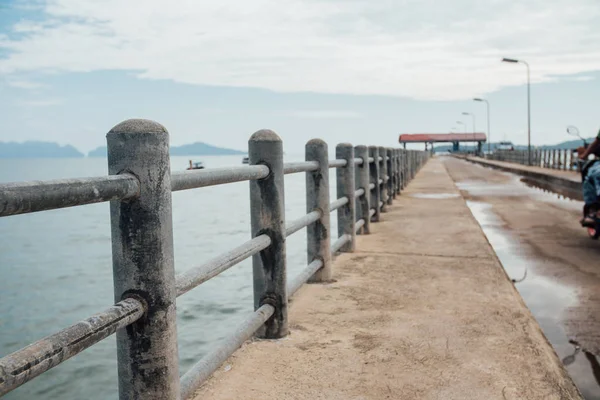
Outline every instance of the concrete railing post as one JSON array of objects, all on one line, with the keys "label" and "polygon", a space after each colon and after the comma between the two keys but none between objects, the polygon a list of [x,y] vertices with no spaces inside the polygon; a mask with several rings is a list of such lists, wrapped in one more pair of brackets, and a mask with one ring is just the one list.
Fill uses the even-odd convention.
[{"label": "concrete railing post", "polygon": [[374,184],[374,188],[370,192],[370,207],[375,210],[375,213],[370,221],[374,222],[379,222],[380,218],[380,190],[379,180],[380,176],[379,165],[378,159],[379,155],[378,147],[374,146],[369,146],[369,157],[373,158],[373,162],[369,164],[370,178],[370,183]]},{"label": "concrete railing post", "polygon": [[396,195],[394,184],[395,180],[395,174],[393,156],[393,152],[391,148],[386,148],[386,153],[387,157],[386,166],[388,178],[387,187],[387,204],[390,205],[393,203],[393,199]]},{"label": "concrete railing post", "polygon": [[115,303],[131,296],[145,304],[145,315],[139,320],[116,333],[117,343],[119,399],[180,400],[176,319],[176,297],[173,248],[171,184],[169,149],[169,134],[163,126],[155,122],[146,120],[128,120],[116,125],[107,135],[108,167],[110,175],[133,174],[140,182],[140,192],[137,198],[125,201],[112,201],[110,205],[114,288]]},{"label": "concrete railing post", "polygon": [[400,175],[399,154],[399,149],[393,149],[392,152],[393,152],[394,166],[394,175],[395,179],[394,184],[394,197],[396,198],[400,193]]},{"label": "concrete railing post", "polygon": [[348,198],[348,203],[337,210],[338,224],[338,238],[345,234],[350,235],[351,239],[339,250],[343,252],[353,252],[355,248],[356,233],[354,225],[356,220],[355,215],[355,177],[354,154],[354,149],[351,144],[343,143],[336,146],[336,159],[342,159],[346,160],[346,166],[342,168],[337,168],[336,174],[337,186],[337,198],[345,197],[344,196]]},{"label": "concrete railing post", "polygon": [[265,234],[271,238],[271,245],[260,253],[253,256],[253,271],[254,305],[255,310],[268,303],[276,309],[273,315],[256,333],[258,338],[274,339],[283,337],[288,334],[288,300],[286,286],[286,249],[284,184],[283,161],[283,148],[281,139],[275,132],[268,130],[260,130],[253,134],[249,140],[249,165],[267,165],[271,171],[267,177],[259,180],[250,180],[250,205],[252,238]]},{"label": "concrete railing post", "polygon": [[330,205],[329,182],[328,147],[327,143],[320,139],[312,139],[305,145],[305,157],[306,161],[316,161],[320,164],[318,170],[306,172],[306,198],[307,212],[311,212],[317,209],[321,214],[321,218],[317,221],[307,227],[307,251],[309,264],[316,259],[320,259],[323,263],[323,267],[310,278],[308,282],[324,282],[331,281],[332,277],[331,258],[331,251],[330,247],[331,239],[329,203]]},{"label": "concrete railing post", "polygon": [[369,152],[366,146],[359,145],[354,148],[355,157],[363,159],[363,162],[355,170],[355,187],[364,189],[364,194],[358,198],[358,203],[356,204],[357,216],[357,220],[362,219],[364,220],[364,224],[361,230],[361,234],[370,234],[370,217],[369,217],[371,193],[369,186],[370,180],[370,165],[368,160],[369,156]]},{"label": "concrete railing post", "polygon": [[385,147],[379,147],[378,152],[379,150],[379,155],[382,159],[379,166],[380,170],[380,178],[382,182],[380,186],[380,190],[381,202],[383,203],[381,207],[381,212],[386,212],[387,210],[388,191],[387,188],[387,179],[389,178],[388,174],[387,163],[387,152]]}]

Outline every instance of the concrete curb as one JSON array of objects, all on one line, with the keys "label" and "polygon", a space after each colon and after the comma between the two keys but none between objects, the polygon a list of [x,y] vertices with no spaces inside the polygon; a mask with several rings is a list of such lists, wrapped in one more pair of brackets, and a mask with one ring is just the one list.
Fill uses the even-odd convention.
[{"label": "concrete curb", "polygon": [[548,174],[545,174],[534,171],[527,170],[523,168],[495,164],[487,162],[486,160],[469,157],[456,157],[480,165],[513,173],[527,178],[538,184],[537,186],[559,193],[578,200],[582,200],[581,184],[582,183]]}]

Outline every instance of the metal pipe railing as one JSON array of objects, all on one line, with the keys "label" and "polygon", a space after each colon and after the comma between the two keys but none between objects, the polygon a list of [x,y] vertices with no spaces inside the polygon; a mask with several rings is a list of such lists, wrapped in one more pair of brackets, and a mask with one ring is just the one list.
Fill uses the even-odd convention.
[{"label": "metal pipe railing", "polygon": [[192,367],[189,371],[184,374],[180,381],[181,389],[181,399],[187,399],[192,397],[198,388],[227,358],[247,340],[252,337],[257,330],[267,321],[272,317],[275,312],[275,308],[267,303],[261,306],[240,324],[232,334],[224,340],[222,344],[218,346]]},{"label": "metal pipe railing", "polygon": [[[167,130],[155,122],[143,120],[129,120],[113,128],[107,136],[109,176],[55,181],[0,184],[0,216],[10,215],[110,201],[115,298],[119,300],[114,306],[94,316],[0,359],[0,396],[10,391],[110,335],[117,332],[120,400],[134,398],[176,400],[188,398],[234,350],[253,335],[268,339],[284,337],[288,332],[287,300],[307,281],[330,281],[333,274],[332,256],[339,252],[354,252],[357,234],[370,234],[370,223],[379,221],[385,208],[413,177],[429,156],[423,152],[342,144],[336,146],[336,158],[329,161],[327,144],[320,140],[310,140],[306,146],[306,162],[284,163],[282,141],[276,133],[265,130],[256,132],[249,141],[249,166],[170,173]],[[174,270],[171,200],[172,192],[242,181],[250,181],[252,239],[176,276]],[[254,312],[247,317],[232,335],[201,360],[179,380],[175,308],[176,298],[250,257],[253,261]],[[284,212],[284,174],[306,172],[307,214],[286,224]],[[306,227],[308,266],[292,280],[286,278],[285,238]],[[336,168],[337,199],[330,203],[329,168]],[[330,215],[329,211],[337,211],[338,237],[331,243]]]},{"label": "metal pipe railing", "polygon": [[316,171],[319,167],[319,163],[315,161],[305,161],[307,162],[302,162],[284,163],[284,174],[289,174],[301,172],[309,172]]},{"label": "metal pipe railing", "polygon": [[349,162],[345,159],[336,159],[334,160],[329,160],[328,164],[329,168],[340,168],[345,167],[348,163]]},{"label": "metal pipe railing", "polygon": [[192,268],[176,276],[176,296],[178,297],[230,268],[248,258],[258,253],[271,245],[271,240],[269,236],[263,234],[254,238],[235,248],[209,261],[198,267]]},{"label": "metal pipe railing", "polygon": [[308,281],[317,271],[323,267],[323,263],[322,260],[317,259],[312,262],[298,275],[292,280],[288,282],[288,297],[291,298],[296,293],[298,289]]},{"label": "metal pipe railing", "polygon": [[350,202],[348,198],[344,196],[344,197],[338,199],[330,203],[329,207],[329,211],[331,212],[337,210]]},{"label": "metal pipe railing", "polygon": [[0,359],[0,396],[11,391],[111,335],[119,329],[127,326],[141,318],[145,311],[144,306],[141,302],[133,298],[127,298],[107,309],[28,346]]},{"label": "metal pipe railing", "polygon": [[315,222],[321,218],[321,211],[315,210],[294,221],[290,223],[286,226],[286,237],[288,237],[300,230],[306,227]]},{"label": "metal pipe railing", "polygon": [[248,166],[222,168],[206,169],[202,170],[174,172],[171,176],[171,191],[178,191],[230,183],[250,180],[263,179],[269,174],[269,168],[265,165],[254,165]]},{"label": "metal pipe railing", "polygon": [[90,204],[115,200],[126,200],[136,197],[140,191],[140,182],[133,175],[127,174],[109,176],[45,181],[21,182],[0,184],[0,216],[8,216]]}]

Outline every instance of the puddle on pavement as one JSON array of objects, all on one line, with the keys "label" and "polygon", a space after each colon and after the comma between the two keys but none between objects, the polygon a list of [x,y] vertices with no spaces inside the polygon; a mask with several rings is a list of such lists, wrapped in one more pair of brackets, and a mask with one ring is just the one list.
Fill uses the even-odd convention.
[{"label": "puddle on pavement", "polygon": [[527,197],[555,205],[568,210],[582,211],[583,202],[578,200],[574,194],[567,196],[548,189],[533,185],[531,181],[511,173],[501,172],[512,179],[508,182],[504,183],[490,183],[482,180],[478,180],[455,182],[456,186],[462,191],[468,192],[470,196],[475,197],[497,196],[498,197]]},{"label": "puddle on pavement", "polygon": [[515,285],[529,309],[535,318],[581,392],[586,400],[600,399],[600,364],[597,357],[578,348],[577,343],[571,343],[565,332],[563,317],[567,308],[577,303],[577,292],[572,288],[536,274],[536,264],[543,262],[527,257],[530,250],[527,246],[514,239],[504,227],[503,221],[493,212],[492,205],[487,203],[474,201],[467,201],[468,206],[481,227],[510,278],[517,281]]},{"label": "puddle on pavement", "polygon": [[540,191],[544,193],[555,195],[560,199],[582,200],[582,192],[574,192],[556,185],[549,184],[549,183],[525,177],[523,177],[519,180],[529,187]]},{"label": "puddle on pavement", "polygon": [[415,194],[410,194],[409,196],[414,198],[431,199],[443,199],[456,198],[460,196],[459,194],[455,193],[413,193]]}]

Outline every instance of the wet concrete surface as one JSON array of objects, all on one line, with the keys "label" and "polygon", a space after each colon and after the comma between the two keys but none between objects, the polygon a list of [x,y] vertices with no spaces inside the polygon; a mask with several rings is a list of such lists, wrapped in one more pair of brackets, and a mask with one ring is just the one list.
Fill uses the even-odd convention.
[{"label": "wet concrete surface", "polygon": [[416,198],[431,199],[446,199],[459,197],[459,195],[455,193],[415,193],[410,195],[410,197]]},{"label": "wet concrete surface", "polygon": [[529,182],[522,182],[520,177],[459,160],[447,158],[444,163],[471,210],[510,277],[575,382],[586,399],[600,399],[600,364],[597,358],[600,354],[600,242],[589,239],[586,232],[578,223],[583,203],[552,192],[552,187],[540,187]]}]

